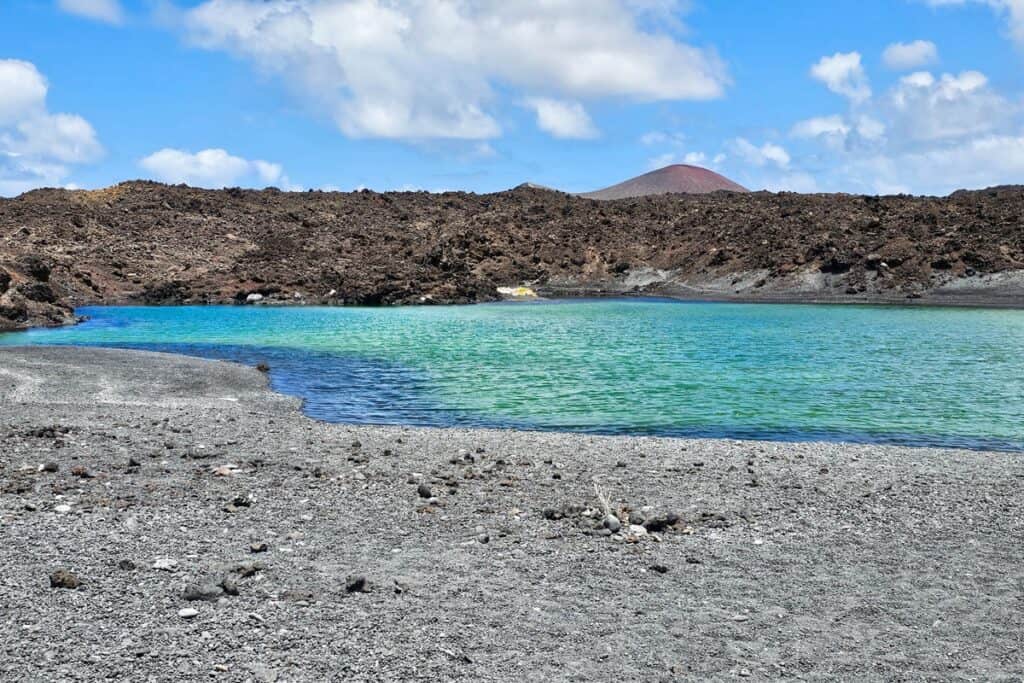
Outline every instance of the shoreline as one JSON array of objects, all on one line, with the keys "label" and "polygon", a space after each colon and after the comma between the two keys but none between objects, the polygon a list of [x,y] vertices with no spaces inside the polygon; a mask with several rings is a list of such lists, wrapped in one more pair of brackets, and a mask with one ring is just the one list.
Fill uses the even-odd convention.
[{"label": "shoreline", "polygon": [[[212,676],[219,680],[698,680],[730,678],[1014,678],[1024,674],[1016,649],[1021,627],[1018,546],[1024,538],[1024,460],[1020,454],[890,446],[597,436],[546,432],[331,425],[301,415],[298,400],[270,392],[265,375],[245,366],[173,355],[100,349],[30,347],[0,349],[0,391],[6,411],[0,425],[0,517],[6,543],[0,549],[0,581],[10,599],[0,606],[0,625],[8,635],[0,676],[23,680],[127,678],[163,680]],[[624,524],[614,533],[601,526],[594,478]],[[62,568],[82,581],[78,589],[51,588],[49,576]],[[185,600],[192,585],[208,588],[209,599]]]},{"label": "shoreline", "polygon": [[166,308],[193,306],[206,307],[222,306],[226,307],[243,306],[279,308],[389,308],[484,305],[502,303],[527,303],[546,300],[579,301],[610,299],[637,300],[658,300],[671,303],[825,306],[855,306],[889,308],[916,308],[933,309],[944,308],[989,310],[1024,310],[1024,292],[997,298],[987,294],[941,297],[930,294],[918,298],[900,297],[852,298],[848,296],[816,296],[808,298],[805,293],[777,294],[765,297],[701,292],[692,295],[678,291],[620,291],[602,288],[576,288],[537,286],[538,298],[500,298],[463,303],[411,303],[370,305],[341,303],[326,301],[265,300],[258,303],[239,303],[235,301],[210,302],[206,301],[152,304],[130,299],[74,304],[73,317],[61,322],[29,322],[20,326],[6,328],[0,327],[0,334],[30,331],[34,329],[53,329],[78,325],[85,321],[78,311],[83,308],[113,307]]}]

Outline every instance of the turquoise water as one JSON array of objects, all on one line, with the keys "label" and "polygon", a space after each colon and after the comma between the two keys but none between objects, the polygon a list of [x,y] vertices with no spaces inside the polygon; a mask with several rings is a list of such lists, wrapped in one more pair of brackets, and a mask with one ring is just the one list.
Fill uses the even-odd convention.
[{"label": "turquoise water", "polygon": [[80,309],[91,320],[77,327],[0,335],[0,345],[37,344],[95,345],[164,350],[251,363],[268,362],[275,389],[303,397],[309,415],[337,422],[517,427],[597,432],[806,440],[811,439],[1024,449],[1024,311],[838,306],[720,304],[637,300],[578,301],[406,308],[122,307]]}]

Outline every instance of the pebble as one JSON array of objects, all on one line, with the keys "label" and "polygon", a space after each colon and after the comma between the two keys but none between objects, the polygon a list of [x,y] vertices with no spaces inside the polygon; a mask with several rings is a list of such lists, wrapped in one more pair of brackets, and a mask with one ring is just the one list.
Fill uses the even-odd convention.
[{"label": "pebble", "polygon": [[118,568],[125,571],[134,571],[137,567],[135,562],[129,559],[123,559],[118,562]]},{"label": "pebble", "polygon": [[90,479],[96,477],[86,467],[82,466],[76,466],[71,469],[71,474],[79,478],[86,479]]},{"label": "pebble", "polygon": [[417,488],[417,492],[420,498],[429,499],[433,497],[431,489],[427,484],[421,483]]},{"label": "pebble", "polygon": [[61,569],[52,573],[49,578],[51,588],[76,589],[82,584],[77,576],[68,570]]},{"label": "pebble", "polygon": [[187,586],[184,590],[182,594],[183,599],[187,601],[216,601],[225,593],[220,586],[210,583],[205,584]]},{"label": "pebble", "polygon": [[351,593],[365,593],[370,592],[370,588],[366,578],[364,575],[351,575],[346,580],[346,592]]},{"label": "pebble", "polygon": [[60,514],[66,514],[70,512],[72,508],[69,504],[61,504],[54,507],[54,511]]},{"label": "pebble", "polygon": [[249,548],[251,553],[261,553],[269,551],[269,545],[263,541],[259,543],[252,543]]},{"label": "pebble", "polygon": [[41,471],[49,473],[54,473],[58,471],[59,467],[57,463],[53,462],[47,462],[40,467]]},{"label": "pebble", "polygon": [[617,516],[610,514],[603,519],[603,525],[605,528],[613,533],[618,532],[621,528],[621,523]]},{"label": "pebble", "polygon": [[485,533],[477,535],[477,539],[481,544],[485,544],[489,543],[490,539],[489,535]]},{"label": "pebble", "polygon": [[179,563],[176,560],[167,558],[160,558],[155,560],[152,566],[153,569],[163,571],[176,571]]},{"label": "pebble", "polygon": [[195,617],[199,614],[198,610],[193,608],[184,608],[178,611],[178,617],[185,619],[191,619]]},{"label": "pebble", "polygon": [[654,564],[649,567],[653,571],[660,574],[664,574],[668,572],[669,568],[663,564]]}]

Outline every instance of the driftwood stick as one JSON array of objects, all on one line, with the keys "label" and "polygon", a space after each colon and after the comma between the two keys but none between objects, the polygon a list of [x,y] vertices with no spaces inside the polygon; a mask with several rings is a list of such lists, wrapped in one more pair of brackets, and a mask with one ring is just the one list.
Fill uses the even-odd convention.
[{"label": "driftwood stick", "polygon": [[593,482],[594,490],[599,504],[605,517],[606,517],[612,514],[610,506],[607,499],[601,490],[596,477],[594,477]]}]

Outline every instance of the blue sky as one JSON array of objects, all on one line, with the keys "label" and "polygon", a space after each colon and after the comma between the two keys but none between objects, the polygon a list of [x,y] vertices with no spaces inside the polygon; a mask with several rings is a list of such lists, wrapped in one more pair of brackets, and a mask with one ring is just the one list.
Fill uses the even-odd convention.
[{"label": "blue sky", "polygon": [[577,192],[601,187],[665,164],[688,162],[713,168],[757,190],[944,193],[960,188],[1024,181],[1024,0],[788,0],[784,2],[692,0],[111,0],[5,0],[0,5],[0,194],[11,195],[37,186],[100,187],[137,177],[215,187],[353,188],[495,191],[530,181]]}]

